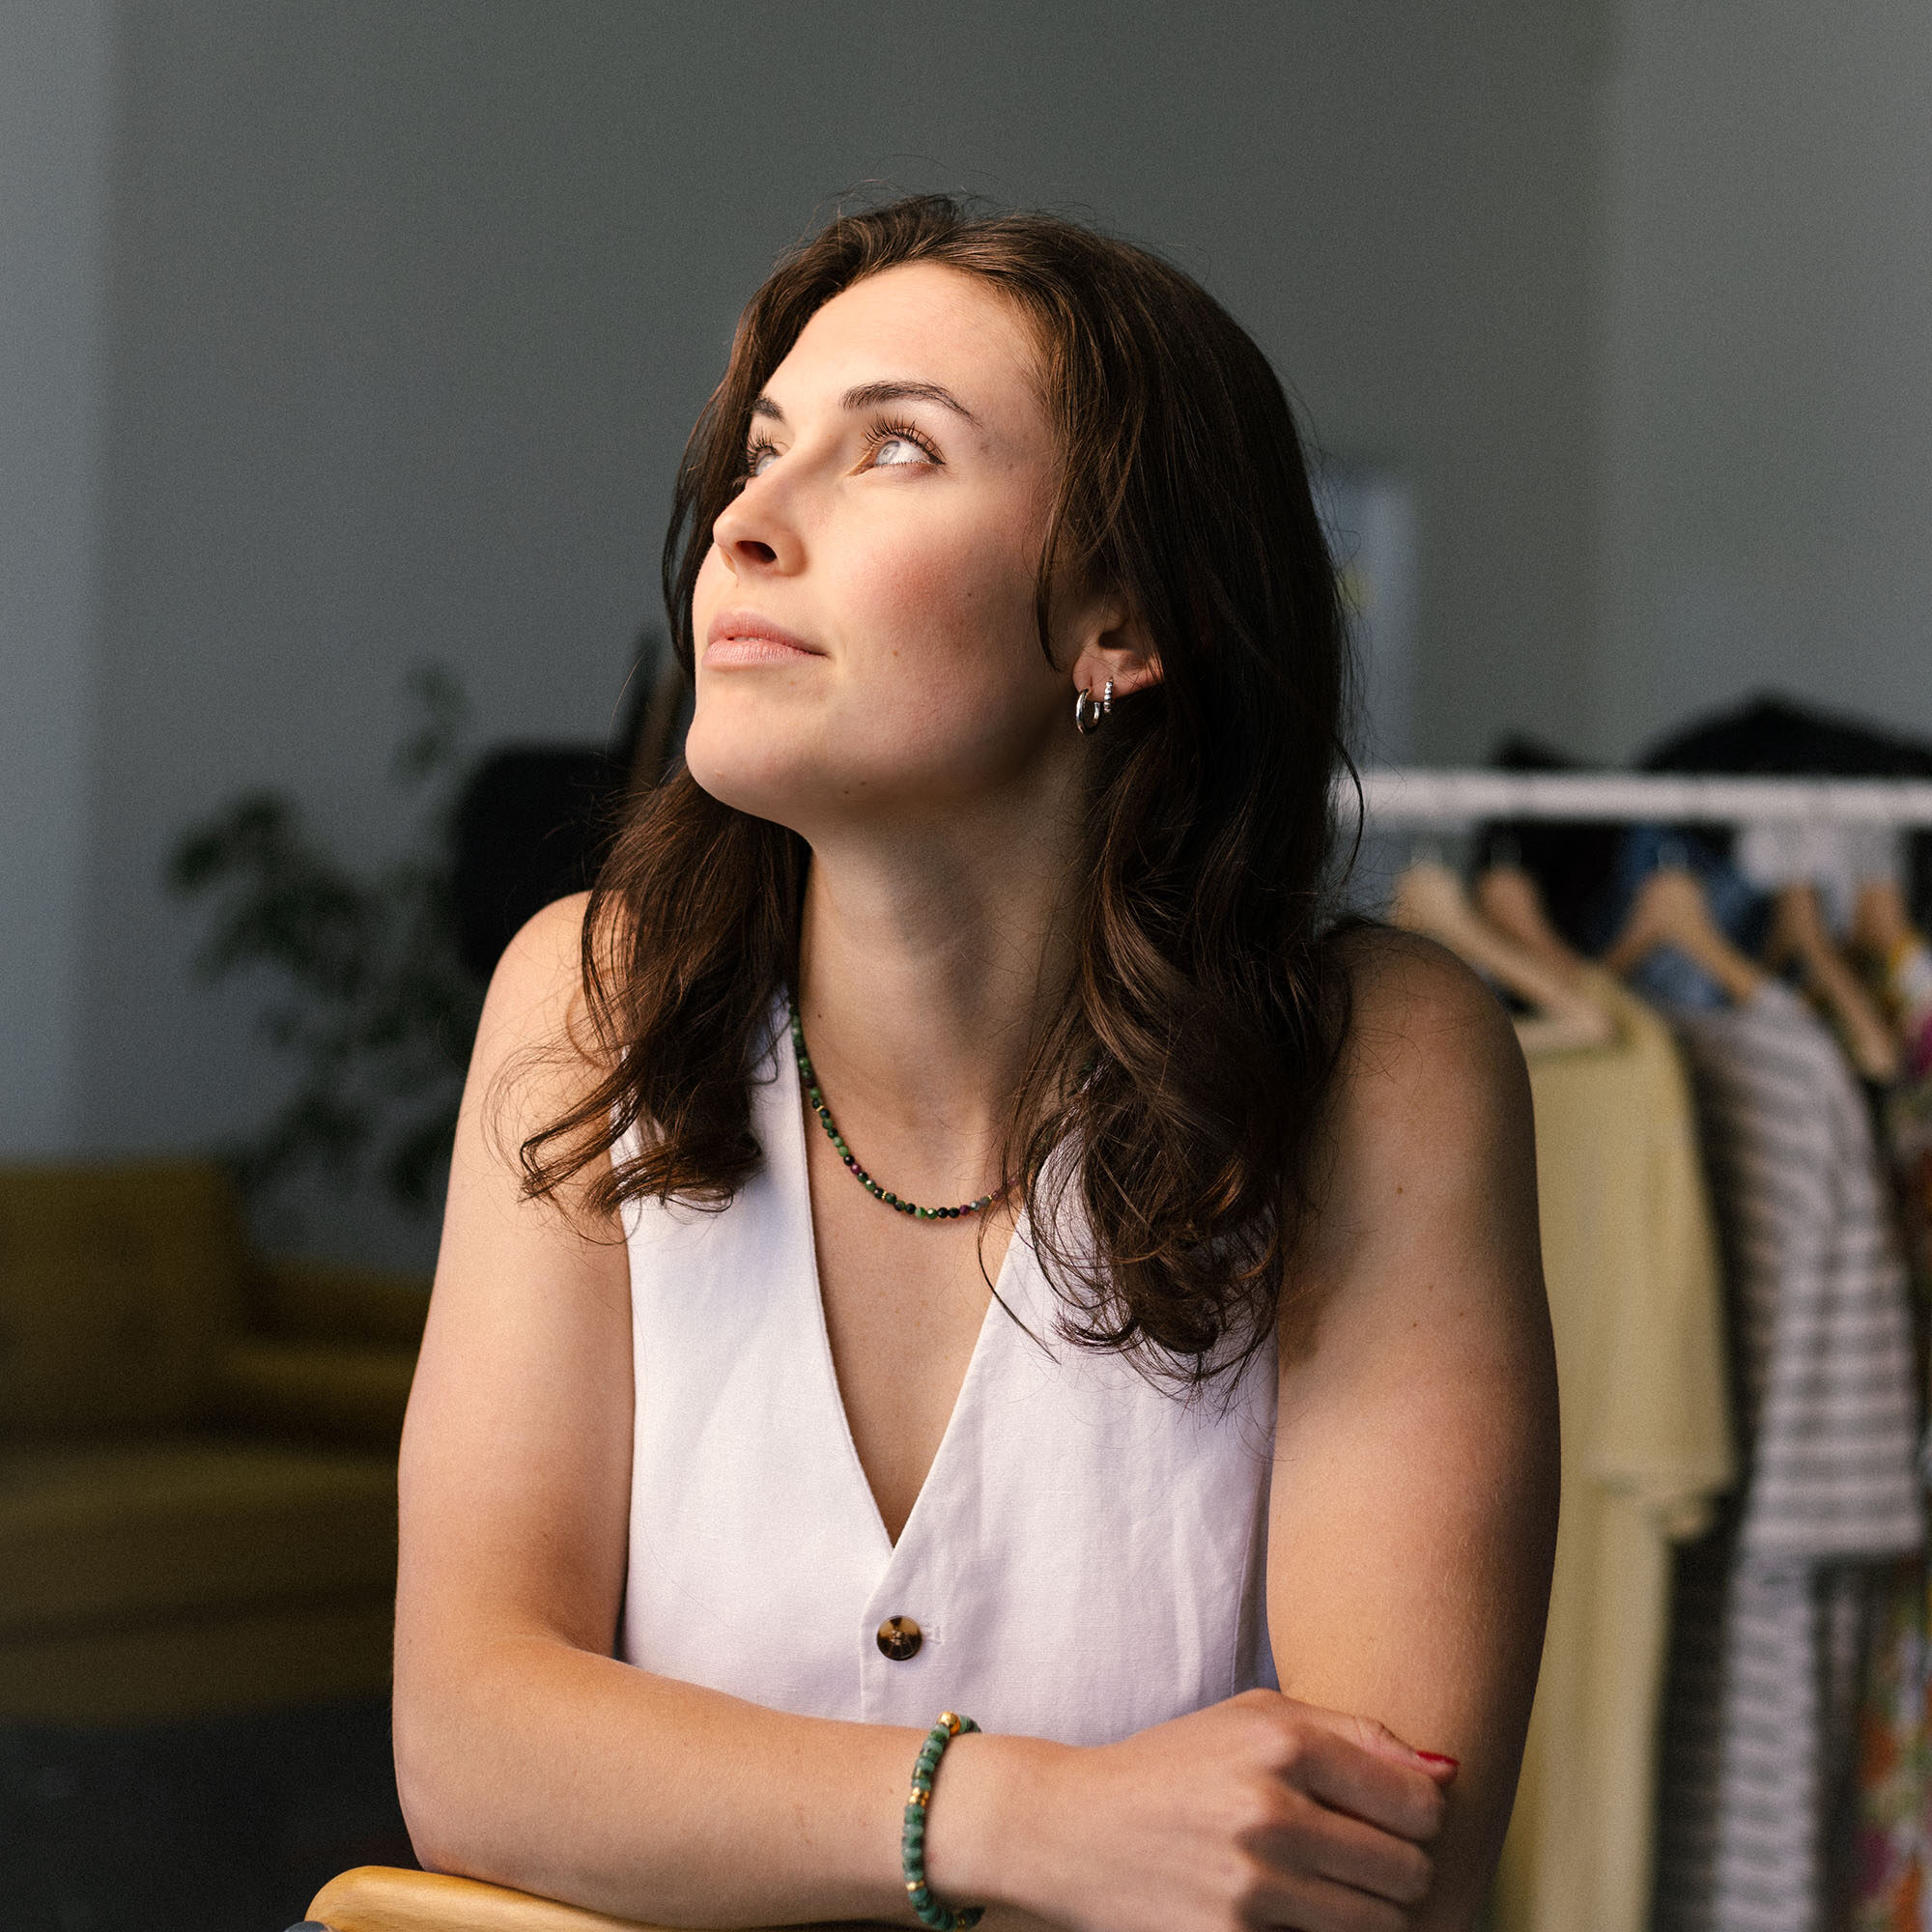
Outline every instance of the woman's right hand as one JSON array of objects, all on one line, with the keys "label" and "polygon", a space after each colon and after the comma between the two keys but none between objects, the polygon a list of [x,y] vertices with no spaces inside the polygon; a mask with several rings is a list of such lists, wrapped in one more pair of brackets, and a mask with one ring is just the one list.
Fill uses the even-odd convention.
[{"label": "woman's right hand", "polygon": [[1053,1751],[1037,1763],[1024,1872],[1022,1909],[1081,1932],[1220,1932],[1281,1926],[1303,1932],[1402,1932],[1428,1894],[1435,1869],[1428,1848],[1440,1828],[1455,1761],[1416,1752],[1377,1723],[1302,1704],[1274,1690],[1255,1690],[1104,1747]]}]

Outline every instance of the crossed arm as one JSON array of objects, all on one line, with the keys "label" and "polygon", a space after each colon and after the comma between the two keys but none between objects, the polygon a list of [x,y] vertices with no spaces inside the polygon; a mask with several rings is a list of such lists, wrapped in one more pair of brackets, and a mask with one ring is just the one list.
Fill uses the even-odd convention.
[{"label": "crossed arm", "polygon": [[[1221,1932],[1271,1923],[1340,1932],[1469,1924],[1504,1827],[1539,1654],[1556,1502],[1554,1381],[1538,1263],[1526,1082],[1505,1017],[1464,970],[1424,943],[1380,937],[1362,949],[1354,1045],[1337,1092],[1324,1207],[1285,1312],[1268,1579],[1270,1630],[1282,1684],[1095,1750],[983,1734],[957,1740],[945,1760],[928,1833],[927,1871],[940,1896],[989,1903],[985,1932],[1050,1924],[1122,1932]],[[898,1816],[918,1732],[793,1717],[625,1665],[611,1657],[626,1567],[633,1399],[628,1282],[622,1242],[517,1197],[513,1149],[530,1122],[555,1111],[565,1067],[499,1083],[518,1054],[556,1032],[574,991],[580,902],[564,901],[526,928],[492,985],[463,1112],[436,1291],[404,1443],[395,1713],[399,1788],[424,1863],[661,1924],[737,1926],[860,1918],[912,1924],[898,1869]],[[1459,1772],[1417,1757],[1410,1745],[1461,1760]]]},{"label": "crossed arm", "polygon": [[1377,1720],[1406,1741],[1456,1758],[1428,1908],[1411,1922],[1444,1928],[1468,1925],[1479,1912],[1508,1821],[1542,1647],[1556,1528],[1559,1469],[1555,1361],[1542,1276],[1529,1082],[1502,1007],[1461,963],[1427,941],[1379,932],[1362,936],[1351,1070],[1342,1084],[1324,1207],[1284,1320],[1268,1571],[1270,1629],[1285,1694]]}]

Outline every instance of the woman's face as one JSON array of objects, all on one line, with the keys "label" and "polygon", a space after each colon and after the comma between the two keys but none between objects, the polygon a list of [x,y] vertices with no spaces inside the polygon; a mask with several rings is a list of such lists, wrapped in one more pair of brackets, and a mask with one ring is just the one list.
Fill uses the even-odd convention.
[{"label": "woman's face", "polygon": [[1037,344],[1016,311],[984,281],[943,266],[914,263],[873,274],[821,306],[772,376],[755,409],[744,488],[719,517],[695,589],[696,706],[686,755],[696,781],[722,801],[807,835],[878,812],[956,811],[1066,755],[1072,679],[1044,661],[1036,627],[1033,591],[1058,459],[1039,389]]}]

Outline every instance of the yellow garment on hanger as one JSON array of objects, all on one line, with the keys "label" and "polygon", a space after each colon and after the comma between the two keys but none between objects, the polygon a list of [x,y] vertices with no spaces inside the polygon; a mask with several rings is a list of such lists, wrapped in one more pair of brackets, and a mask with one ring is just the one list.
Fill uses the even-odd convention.
[{"label": "yellow garment on hanger", "polygon": [[1668,1027],[1608,974],[1591,969],[1588,989],[1617,1016],[1619,1038],[1607,1047],[1531,1055],[1544,1263],[1555,1336],[1562,1412],[1561,1520],[1545,1650],[1518,1797],[1494,1889],[1494,1932],[1644,1932],[1650,1918],[1659,1713],[1668,1631],[1671,1544],[1701,1532],[1736,1472],[1727,1378],[1719,1266],[1689,1084]]}]

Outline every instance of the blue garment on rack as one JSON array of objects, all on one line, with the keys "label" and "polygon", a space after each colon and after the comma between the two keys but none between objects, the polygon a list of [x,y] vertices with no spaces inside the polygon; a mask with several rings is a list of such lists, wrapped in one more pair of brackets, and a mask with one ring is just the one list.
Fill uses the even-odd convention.
[{"label": "blue garment on rack", "polygon": [[[1748,882],[1725,854],[1697,833],[1660,824],[1630,826],[1621,838],[1604,908],[1603,936],[1598,951],[1607,948],[1624,927],[1639,891],[1650,874],[1664,867],[1687,868],[1699,883],[1716,923],[1740,949],[1754,955],[1760,950],[1769,927],[1772,900]],[[1674,947],[1659,947],[1629,977],[1633,989],[1652,1004],[1666,1009],[1715,1009],[1728,1005],[1728,997],[1701,968]]]}]

